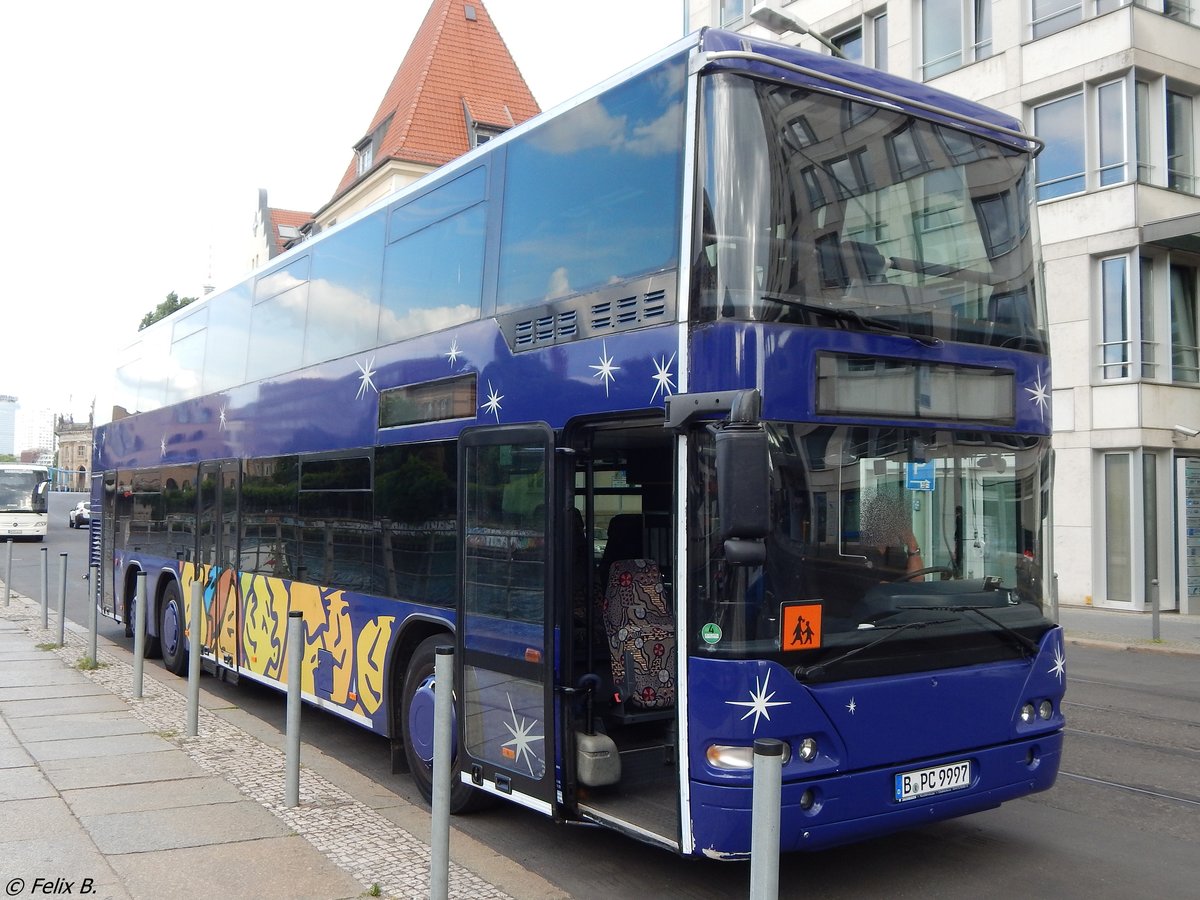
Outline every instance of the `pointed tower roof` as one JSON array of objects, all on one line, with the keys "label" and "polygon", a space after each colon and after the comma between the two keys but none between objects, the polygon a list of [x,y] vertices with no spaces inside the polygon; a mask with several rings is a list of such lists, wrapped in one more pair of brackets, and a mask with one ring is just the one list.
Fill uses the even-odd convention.
[{"label": "pointed tower roof", "polygon": [[481,0],[433,0],[410,48],[395,75],[363,139],[356,144],[356,153],[340,182],[331,203],[390,159],[431,166],[444,164],[474,146],[469,124],[503,131],[541,112]]}]

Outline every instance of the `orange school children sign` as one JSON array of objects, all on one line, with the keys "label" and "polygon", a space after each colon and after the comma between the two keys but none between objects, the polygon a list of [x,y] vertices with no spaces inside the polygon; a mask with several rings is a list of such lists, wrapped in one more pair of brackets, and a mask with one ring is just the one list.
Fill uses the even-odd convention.
[{"label": "orange school children sign", "polygon": [[808,650],[820,648],[822,643],[822,602],[810,602],[788,603],[782,605],[781,614],[781,649],[785,651],[794,650]]}]

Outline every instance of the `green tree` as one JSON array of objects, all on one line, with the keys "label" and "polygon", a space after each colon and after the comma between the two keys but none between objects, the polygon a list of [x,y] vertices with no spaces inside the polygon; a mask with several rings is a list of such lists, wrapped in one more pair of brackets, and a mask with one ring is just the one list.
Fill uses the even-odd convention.
[{"label": "green tree", "polygon": [[160,303],[143,317],[139,326],[139,331],[195,301],[196,297],[187,297],[180,299],[173,290],[166,297],[164,301]]}]

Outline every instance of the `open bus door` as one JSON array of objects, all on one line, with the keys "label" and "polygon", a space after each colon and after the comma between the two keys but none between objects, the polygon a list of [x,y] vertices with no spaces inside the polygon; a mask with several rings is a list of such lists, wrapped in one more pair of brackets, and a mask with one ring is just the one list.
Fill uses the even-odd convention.
[{"label": "open bus door", "polygon": [[551,600],[553,513],[553,434],[546,426],[525,426],[471,429],[462,433],[459,452],[461,579],[457,636],[456,705],[463,779],[479,788],[551,815],[555,799],[553,657]]}]

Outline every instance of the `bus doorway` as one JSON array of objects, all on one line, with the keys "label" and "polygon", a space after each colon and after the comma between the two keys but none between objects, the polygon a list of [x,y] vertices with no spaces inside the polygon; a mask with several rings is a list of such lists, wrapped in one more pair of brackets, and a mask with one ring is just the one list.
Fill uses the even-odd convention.
[{"label": "bus doorway", "polygon": [[680,843],[680,777],[676,688],[682,643],[677,644],[677,579],[674,524],[676,469],[674,436],[657,416],[649,421],[594,424],[568,431],[567,443],[574,452],[574,480],[571,491],[569,547],[562,552],[567,576],[562,592],[570,597],[570,697],[569,745],[575,744],[570,768],[575,774],[575,814],[676,850]]}]

